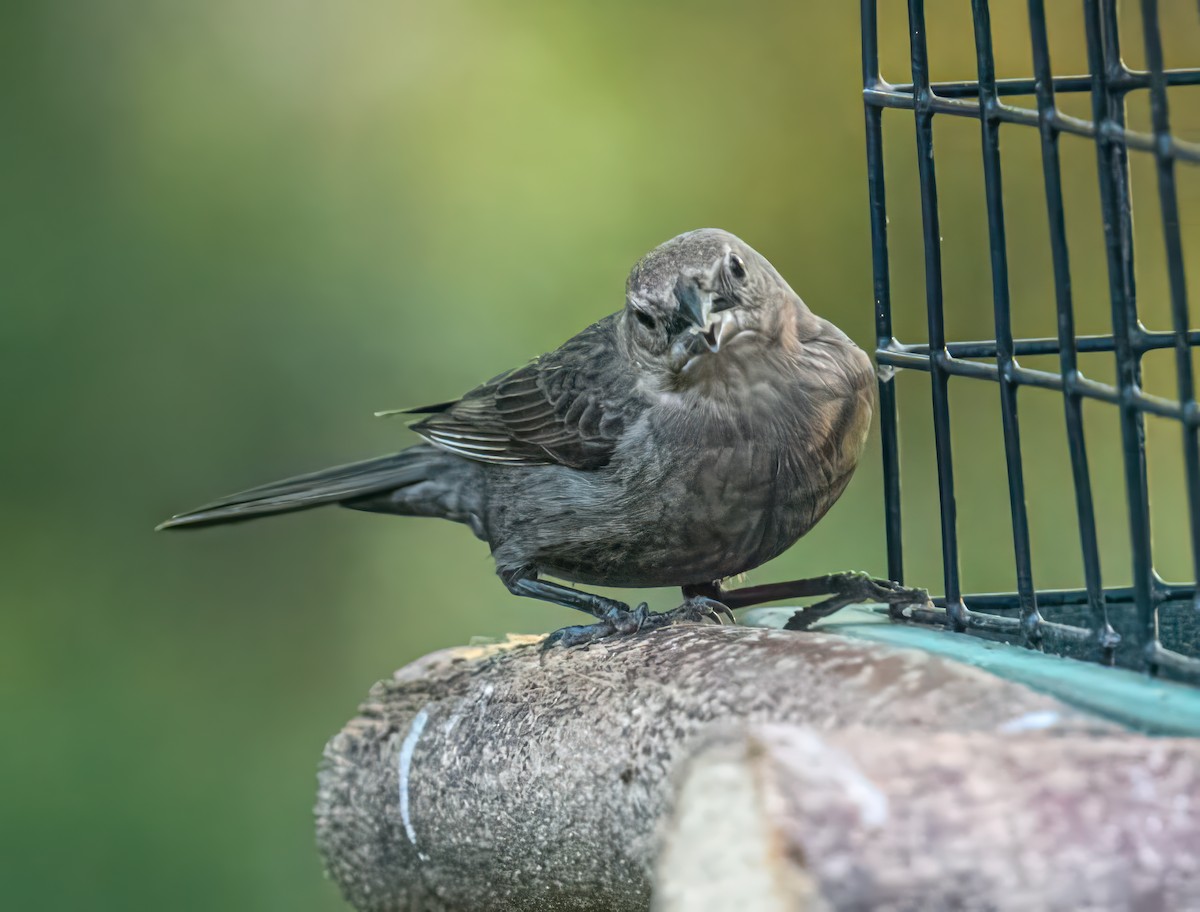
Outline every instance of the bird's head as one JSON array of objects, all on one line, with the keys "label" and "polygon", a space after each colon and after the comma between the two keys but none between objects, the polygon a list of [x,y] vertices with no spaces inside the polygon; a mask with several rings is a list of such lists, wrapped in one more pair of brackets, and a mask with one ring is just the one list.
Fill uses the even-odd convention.
[{"label": "bird's head", "polygon": [[723,375],[768,351],[790,346],[806,321],[814,319],[798,296],[767,260],[734,235],[719,229],[699,229],[678,236],[651,251],[634,266],[627,281],[626,302],[620,328],[632,355],[645,366],[661,374],[669,385],[676,388]]}]

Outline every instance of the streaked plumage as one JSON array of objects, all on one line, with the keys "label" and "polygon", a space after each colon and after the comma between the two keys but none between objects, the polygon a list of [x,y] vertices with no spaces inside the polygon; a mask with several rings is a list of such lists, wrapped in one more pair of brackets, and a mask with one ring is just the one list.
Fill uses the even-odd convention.
[{"label": "streaked plumage", "polygon": [[409,411],[420,416],[410,427],[426,441],[397,454],[278,482],[235,495],[167,521],[166,528],[216,524],[332,503],[375,512],[442,517],[465,523],[490,546],[501,577],[512,591],[582,608],[623,630],[642,625],[626,621],[626,606],[540,580],[541,574],[597,586],[680,586],[694,592],[775,558],[808,531],[836,501],[853,473],[867,436],[873,404],[873,372],[868,357],[835,326],[813,314],[767,261],[732,234],[709,228],[675,237],[644,257],[629,274],[625,308],[594,324],[546,355],[484,383],[457,400]]}]

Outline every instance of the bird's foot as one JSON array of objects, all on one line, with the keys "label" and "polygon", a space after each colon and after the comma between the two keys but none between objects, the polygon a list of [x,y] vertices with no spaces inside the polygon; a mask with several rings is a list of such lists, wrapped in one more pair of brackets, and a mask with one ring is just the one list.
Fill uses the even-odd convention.
[{"label": "bird's foot", "polygon": [[834,575],[838,585],[837,595],[854,598],[856,602],[878,602],[893,606],[922,606],[930,603],[928,590],[921,588],[906,587],[892,580],[874,578],[863,571],[850,571]]},{"label": "bird's foot", "polygon": [[726,623],[736,625],[736,619],[729,607],[717,600],[703,596],[693,596],[688,598],[679,606],[671,611],[650,614],[643,624],[643,629],[652,629],[671,626],[682,623],[703,623],[710,622],[720,625]]},{"label": "bird's foot", "polygon": [[544,642],[544,648],[560,646],[567,647],[586,645],[644,630],[659,629],[679,624],[694,623],[736,624],[736,619],[729,608],[717,600],[701,596],[693,596],[684,601],[680,606],[667,612],[650,613],[646,603],[642,603],[632,610],[611,609],[597,623],[565,627],[552,633]]},{"label": "bird's foot", "polygon": [[544,648],[559,646],[567,647],[587,645],[615,636],[631,634],[640,630],[652,616],[646,603],[642,602],[633,610],[612,608],[596,623],[588,625],[575,625],[562,628],[550,634],[544,642]]},{"label": "bird's foot", "polygon": [[901,616],[905,608],[931,606],[928,590],[920,588],[909,588],[890,580],[874,578],[862,571],[851,571],[831,575],[828,579],[831,585],[829,598],[797,610],[785,625],[786,630],[806,630],[818,621],[849,605],[877,602],[888,605],[892,616]]}]

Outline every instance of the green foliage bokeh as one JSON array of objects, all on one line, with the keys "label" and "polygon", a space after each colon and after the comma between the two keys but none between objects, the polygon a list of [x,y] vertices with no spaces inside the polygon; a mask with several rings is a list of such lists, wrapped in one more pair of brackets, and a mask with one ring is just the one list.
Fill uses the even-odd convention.
[{"label": "green foliage bokeh", "polygon": [[[342,908],[312,849],[311,805],[318,752],[374,681],[428,650],[512,631],[537,632],[580,620],[565,610],[509,597],[495,579],[485,548],[463,527],[330,510],[188,535],[151,534],[164,516],[253,483],[395,449],[411,441],[401,422],[372,420],[372,410],[445,399],[548,348],[620,305],[624,274],[639,254],[680,231],[712,224],[737,232],[771,259],[811,305],[869,347],[873,331],[856,3],[411,2],[44,0],[8,6],[0,40],[0,331],[2,615],[0,689],[7,737],[1,756],[0,892],[8,909],[328,910]],[[1014,587],[997,390],[966,379],[953,388],[964,576],[969,592]],[[993,337],[977,122],[938,123],[948,329],[956,339]],[[1059,398],[1033,390],[1022,396],[1037,584],[1077,586],[1080,564]],[[1055,324],[1036,133],[1005,128],[1006,188],[1017,333],[1052,336]],[[884,572],[877,438],[857,478],[828,519],[792,552],[752,576],[759,581],[852,568]],[[887,139],[897,331],[910,341],[923,335],[923,278],[911,114],[888,112]],[[940,562],[926,379],[901,378],[909,580],[939,590]],[[1063,138],[1080,329],[1104,332],[1108,310],[1092,146]],[[1166,576],[1189,577],[1177,430],[1151,420],[1151,465],[1159,564]],[[1088,406],[1108,583],[1128,579],[1116,414]],[[1135,162],[1140,284],[1147,324],[1168,326],[1153,170]],[[970,78],[975,68],[967,3],[929,3],[935,78]],[[1001,76],[1029,73],[1028,28],[1016,4],[994,14]],[[1051,39],[1059,73],[1085,66],[1078,4],[1055,5]],[[1165,3],[1169,65],[1194,65],[1195,6]],[[884,3],[884,73],[907,81],[904,5]],[[1181,170],[1188,263],[1200,252],[1200,174]],[[1180,91],[1173,116],[1181,136],[1200,135],[1198,98]],[[1173,396],[1170,355],[1147,359],[1147,386]],[[1131,63],[1141,60],[1134,8],[1125,11]],[[1111,377],[1111,356],[1088,356],[1085,372]],[[1147,125],[1145,99],[1131,101],[1131,123]],[[654,607],[670,607],[676,594],[656,592]],[[1084,97],[1063,106],[1086,116]]]}]

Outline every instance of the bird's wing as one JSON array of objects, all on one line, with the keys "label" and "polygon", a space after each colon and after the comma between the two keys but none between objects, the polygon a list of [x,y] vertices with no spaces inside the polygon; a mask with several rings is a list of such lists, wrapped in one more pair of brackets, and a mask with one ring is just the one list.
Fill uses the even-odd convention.
[{"label": "bird's wing", "polygon": [[568,341],[562,347],[512,371],[507,372],[474,389],[455,402],[410,411],[429,415],[413,424],[412,429],[436,446],[473,460],[506,465],[562,465],[579,469],[596,469],[608,463],[619,437],[638,409],[633,377],[619,355],[611,320],[599,322]]}]

